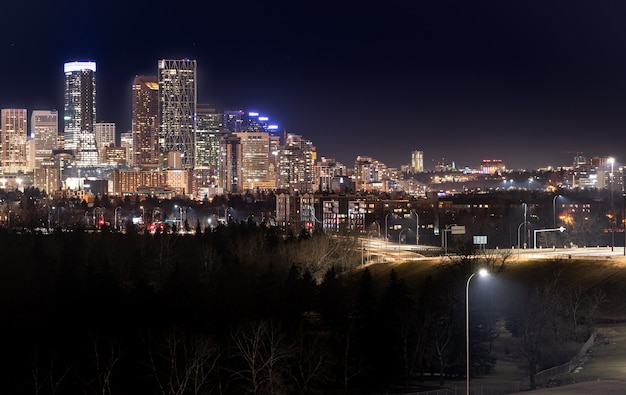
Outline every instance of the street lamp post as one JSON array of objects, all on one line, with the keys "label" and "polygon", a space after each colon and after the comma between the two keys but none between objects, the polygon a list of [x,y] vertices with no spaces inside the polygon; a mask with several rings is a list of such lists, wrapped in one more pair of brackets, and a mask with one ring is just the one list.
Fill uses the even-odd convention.
[{"label": "street lamp post", "polygon": [[556,218],[557,220],[556,211],[556,201],[560,195],[558,194],[553,197],[553,227],[556,228]]},{"label": "street lamp post", "polygon": [[387,220],[389,215],[394,213],[391,212],[389,213],[387,213],[385,217],[385,242],[386,246],[388,242],[388,225]]},{"label": "street lamp post", "polygon": [[612,156],[606,160],[611,166],[611,171],[609,177],[609,182],[610,204],[610,209],[611,213],[609,218],[611,222],[611,235],[612,239],[611,246],[611,251],[615,250],[614,249],[614,215],[613,192],[613,186],[614,164],[615,160]]},{"label": "street lamp post", "polygon": [[402,233],[406,230],[410,230],[410,228],[405,228],[407,229],[402,229],[399,234],[398,242],[398,259],[400,259],[400,254],[401,238]]},{"label": "street lamp post", "polygon": [[566,228],[562,226],[561,227],[552,229],[535,229],[533,235],[534,249],[537,249],[537,233],[544,232],[554,232],[558,231],[562,233],[563,232],[567,229]]},{"label": "street lamp post", "polygon": [[489,275],[489,273],[486,269],[482,269],[477,272],[472,273],[467,280],[466,285],[466,300],[465,298],[466,309],[465,314],[466,312],[466,395],[470,395],[470,343],[469,320],[469,288],[471,279],[477,274],[483,277]]},{"label": "street lamp post", "polygon": [[419,217],[415,210],[411,210],[412,213],[415,214],[416,218],[416,246],[420,245],[419,244]]}]

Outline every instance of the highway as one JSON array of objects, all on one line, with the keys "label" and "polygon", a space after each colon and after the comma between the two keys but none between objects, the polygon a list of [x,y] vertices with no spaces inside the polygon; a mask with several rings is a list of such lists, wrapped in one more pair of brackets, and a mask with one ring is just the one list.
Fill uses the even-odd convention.
[{"label": "highway", "polygon": [[[412,260],[428,259],[437,254],[437,252],[442,253],[442,248],[438,246],[429,246],[410,244],[401,244],[389,242],[386,243],[379,239],[361,238],[363,260],[369,262],[392,262]],[[594,257],[615,258],[622,257],[626,258],[624,247],[616,247],[612,250],[610,246],[602,247],[551,248],[527,249],[493,249],[485,250],[485,253],[492,255],[507,253],[511,253],[511,258],[526,259],[564,259],[590,257]]]}]

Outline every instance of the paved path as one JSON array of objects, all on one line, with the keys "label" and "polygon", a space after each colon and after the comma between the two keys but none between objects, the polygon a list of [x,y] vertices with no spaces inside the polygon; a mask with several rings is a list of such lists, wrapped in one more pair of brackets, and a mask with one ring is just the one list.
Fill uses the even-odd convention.
[{"label": "paved path", "polygon": [[605,395],[626,394],[626,324],[615,324],[613,325],[603,325],[598,327],[599,340],[585,357],[582,364],[568,377],[564,377],[562,381],[581,381],[579,383],[522,393],[527,395],[532,394],[561,395],[578,394]]}]

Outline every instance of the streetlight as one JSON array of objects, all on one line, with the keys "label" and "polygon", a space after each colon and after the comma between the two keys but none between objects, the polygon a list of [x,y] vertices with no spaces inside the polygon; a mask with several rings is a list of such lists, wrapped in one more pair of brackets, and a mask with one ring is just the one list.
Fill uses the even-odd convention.
[{"label": "streetlight", "polygon": [[386,228],[385,237],[385,242],[387,245],[388,241],[388,225],[387,220],[389,215],[394,213],[391,212],[389,213],[387,213],[385,217],[385,230]]},{"label": "streetlight", "polygon": [[613,185],[614,165],[615,159],[612,157],[608,157],[607,161],[611,166],[611,172],[609,177],[610,187],[610,207],[611,213],[610,217],[611,225],[611,236],[612,240],[611,247],[611,251],[614,251],[615,240],[614,239],[614,215],[613,192]]},{"label": "streetlight", "polygon": [[537,249],[537,233],[544,232],[550,232],[554,231],[554,232],[558,231],[562,233],[563,232],[567,229],[566,228],[562,226],[561,227],[552,229],[535,229],[533,235],[534,249]]},{"label": "streetlight", "polygon": [[465,299],[466,307],[466,370],[466,395],[470,395],[470,347],[469,324],[469,288],[471,279],[478,273],[481,277],[489,276],[489,272],[485,269],[482,269],[477,272],[472,273],[467,280],[466,285],[466,301]]},{"label": "streetlight", "polygon": [[560,196],[560,194],[558,194],[553,197],[553,217],[554,215],[553,221],[554,219],[553,227],[556,228],[556,217],[557,219],[556,212],[556,201]]},{"label": "streetlight", "polygon": [[518,256],[518,260],[520,256],[520,234],[521,226],[527,223],[527,221],[523,221],[525,222],[520,223],[518,227],[517,234],[517,242]]},{"label": "streetlight", "polygon": [[416,246],[420,245],[419,244],[419,217],[415,210],[411,210],[412,213],[415,214],[416,218]]},{"label": "streetlight", "polygon": [[400,251],[401,241],[401,237],[402,233],[406,230],[410,230],[410,228],[405,228],[407,229],[403,229],[400,231],[398,241],[399,239],[398,250],[398,259],[400,259]]}]

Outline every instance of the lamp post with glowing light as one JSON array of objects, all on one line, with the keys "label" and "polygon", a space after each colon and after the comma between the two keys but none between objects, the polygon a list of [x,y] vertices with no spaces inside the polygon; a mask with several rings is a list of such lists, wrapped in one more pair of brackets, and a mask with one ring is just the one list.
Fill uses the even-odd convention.
[{"label": "lamp post with glowing light", "polygon": [[399,234],[398,243],[398,259],[400,259],[400,255],[401,237],[402,233],[407,230],[410,230],[410,228],[405,228],[407,229],[402,229]]},{"label": "lamp post with glowing light", "polygon": [[387,245],[388,241],[388,224],[387,220],[389,215],[394,213],[389,212],[391,213],[387,213],[385,217],[385,242]]},{"label": "lamp post with glowing light", "polygon": [[416,217],[416,246],[420,245],[419,244],[419,217],[415,210],[411,210],[411,211]]},{"label": "lamp post with glowing light", "polygon": [[466,395],[470,395],[470,343],[469,320],[469,292],[470,282],[475,275],[477,274],[482,277],[488,276],[489,272],[485,269],[482,269],[477,272],[472,273],[467,280],[466,285],[465,293],[466,299],[465,298],[466,318]]},{"label": "lamp post with glowing light", "polygon": [[609,176],[610,194],[610,210],[611,232],[611,251],[614,251],[615,240],[614,237],[614,215],[613,192],[613,185],[614,165],[615,159],[612,157],[608,157],[607,161],[611,166],[611,172]]}]

